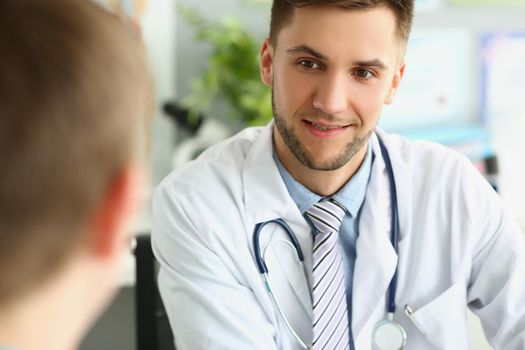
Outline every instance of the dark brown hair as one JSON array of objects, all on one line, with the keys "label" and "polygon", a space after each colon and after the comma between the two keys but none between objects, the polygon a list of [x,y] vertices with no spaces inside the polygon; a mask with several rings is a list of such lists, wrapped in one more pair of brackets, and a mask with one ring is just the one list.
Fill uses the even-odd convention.
[{"label": "dark brown hair", "polygon": [[414,0],[274,0],[271,11],[270,36],[269,34],[271,44],[275,47],[277,43],[277,36],[280,30],[286,26],[292,19],[293,13],[296,8],[310,6],[334,6],[352,10],[365,10],[375,8],[380,6],[384,6],[392,10],[395,15],[397,22],[397,28],[396,32],[401,42],[406,43],[412,26],[414,4]]},{"label": "dark brown hair", "polygon": [[143,156],[143,145],[152,104],[151,80],[146,68],[144,53],[137,39],[132,36],[121,20],[90,1],[84,0],[0,0],[0,303],[29,290],[47,278],[64,263],[86,238],[85,234],[87,222],[101,201],[111,183],[122,169]]}]

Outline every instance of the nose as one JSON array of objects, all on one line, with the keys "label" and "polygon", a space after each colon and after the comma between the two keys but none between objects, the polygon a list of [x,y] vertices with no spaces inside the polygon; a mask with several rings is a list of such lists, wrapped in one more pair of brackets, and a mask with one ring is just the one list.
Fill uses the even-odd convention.
[{"label": "nose", "polygon": [[343,112],[347,109],[348,103],[347,95],[348,91],[348,83],[346,74],[342,74],[337,72],[330,73],[332,74],[327,74],[321,82],[314,96],[313,103],[314,108],[321,110],[328,114],[337,114]]}]

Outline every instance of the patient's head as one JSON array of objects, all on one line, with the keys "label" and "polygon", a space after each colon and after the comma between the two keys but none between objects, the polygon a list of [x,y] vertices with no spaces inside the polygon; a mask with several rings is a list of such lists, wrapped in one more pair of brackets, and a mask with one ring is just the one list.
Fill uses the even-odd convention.
[{"label": "patient's head", "polygon": [[[125,227],[135,207],[145,154],[145,143],[152,106],[152,94],[143,51],[139,42],[118,18],[88,0],[0,0],[0,308],[23,299],[49,283],[68,268],[69,264],[81,258],[94,270],[108,263],[111,271],[129,239],[130,231]],[[102,273],[99,284],[93,285],[93,296],[103,294],[105,279]]]}]

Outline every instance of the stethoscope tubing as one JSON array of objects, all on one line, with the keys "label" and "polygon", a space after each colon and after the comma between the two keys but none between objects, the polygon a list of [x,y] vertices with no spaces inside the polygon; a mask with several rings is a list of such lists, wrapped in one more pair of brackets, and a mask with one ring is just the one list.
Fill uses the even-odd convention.
[{"label": "stethoscope tubing", "polygon": [[[379,144],[381,151],[387,170],[391,196],[391,243],[396,254],[398,253],[399,225],[398,218],[397,193],[393,170],[389,154],[383,142],[379,138]],[[388,313],[394,315],[396,308],[395,299],[397,288],[398,265],[397,265],[393,276],[390,282],[388,295],[387,308]]]},{"label": "stethoscope tubing", "polygon": [[299,261],[304,264],[304,256],[300,245],[295,235],[292,230],[286,222],[281,218],[275,219],[260,223],[258,223],[255,227],[252,239],[253,239],[254,253],[256,263],[261,274],[268,274],[268,269],[266,264],[261,253],[260,242],[259,238],[261,233],[264,226],[270,223],[274,223],[282,227],[292,243],[297,253]]}]

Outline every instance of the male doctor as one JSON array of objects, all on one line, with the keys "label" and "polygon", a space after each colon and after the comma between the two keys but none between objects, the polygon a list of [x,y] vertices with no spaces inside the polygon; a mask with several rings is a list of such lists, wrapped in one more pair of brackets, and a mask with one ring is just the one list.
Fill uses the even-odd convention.
[{"label": "male doctor", "polygon": [[[159,276],[160,289],[169,316],[178,349],[409,349],[468,349],[466,310],[467,306],[481,318],[487,338],[496,349],[525,349],[525,243],[519,229],[503,208],[498,196],[465,158],[438,145],[425,142],[411,142],[376,128],[383,105],[392,103],[405,69],[403,58],[413,15],[413,0],[273,0],[270,36],[264,42],[259,56],[262,81],[272,89],[274,121],[264,128],[250,128],[206,151],[201,157],[170,174],[156,190],[153,206],[154,217],[153,248],[161,266]],[[304,269],[298,264],[296,251],[286,230],[278,223],[270,222],[254,237],[256,226],[281,218],[292,230],[304,257]],[[272,294],[261,276],[261,257],[267,268]],[[398,238],[391,236],[399,228]]]}]

